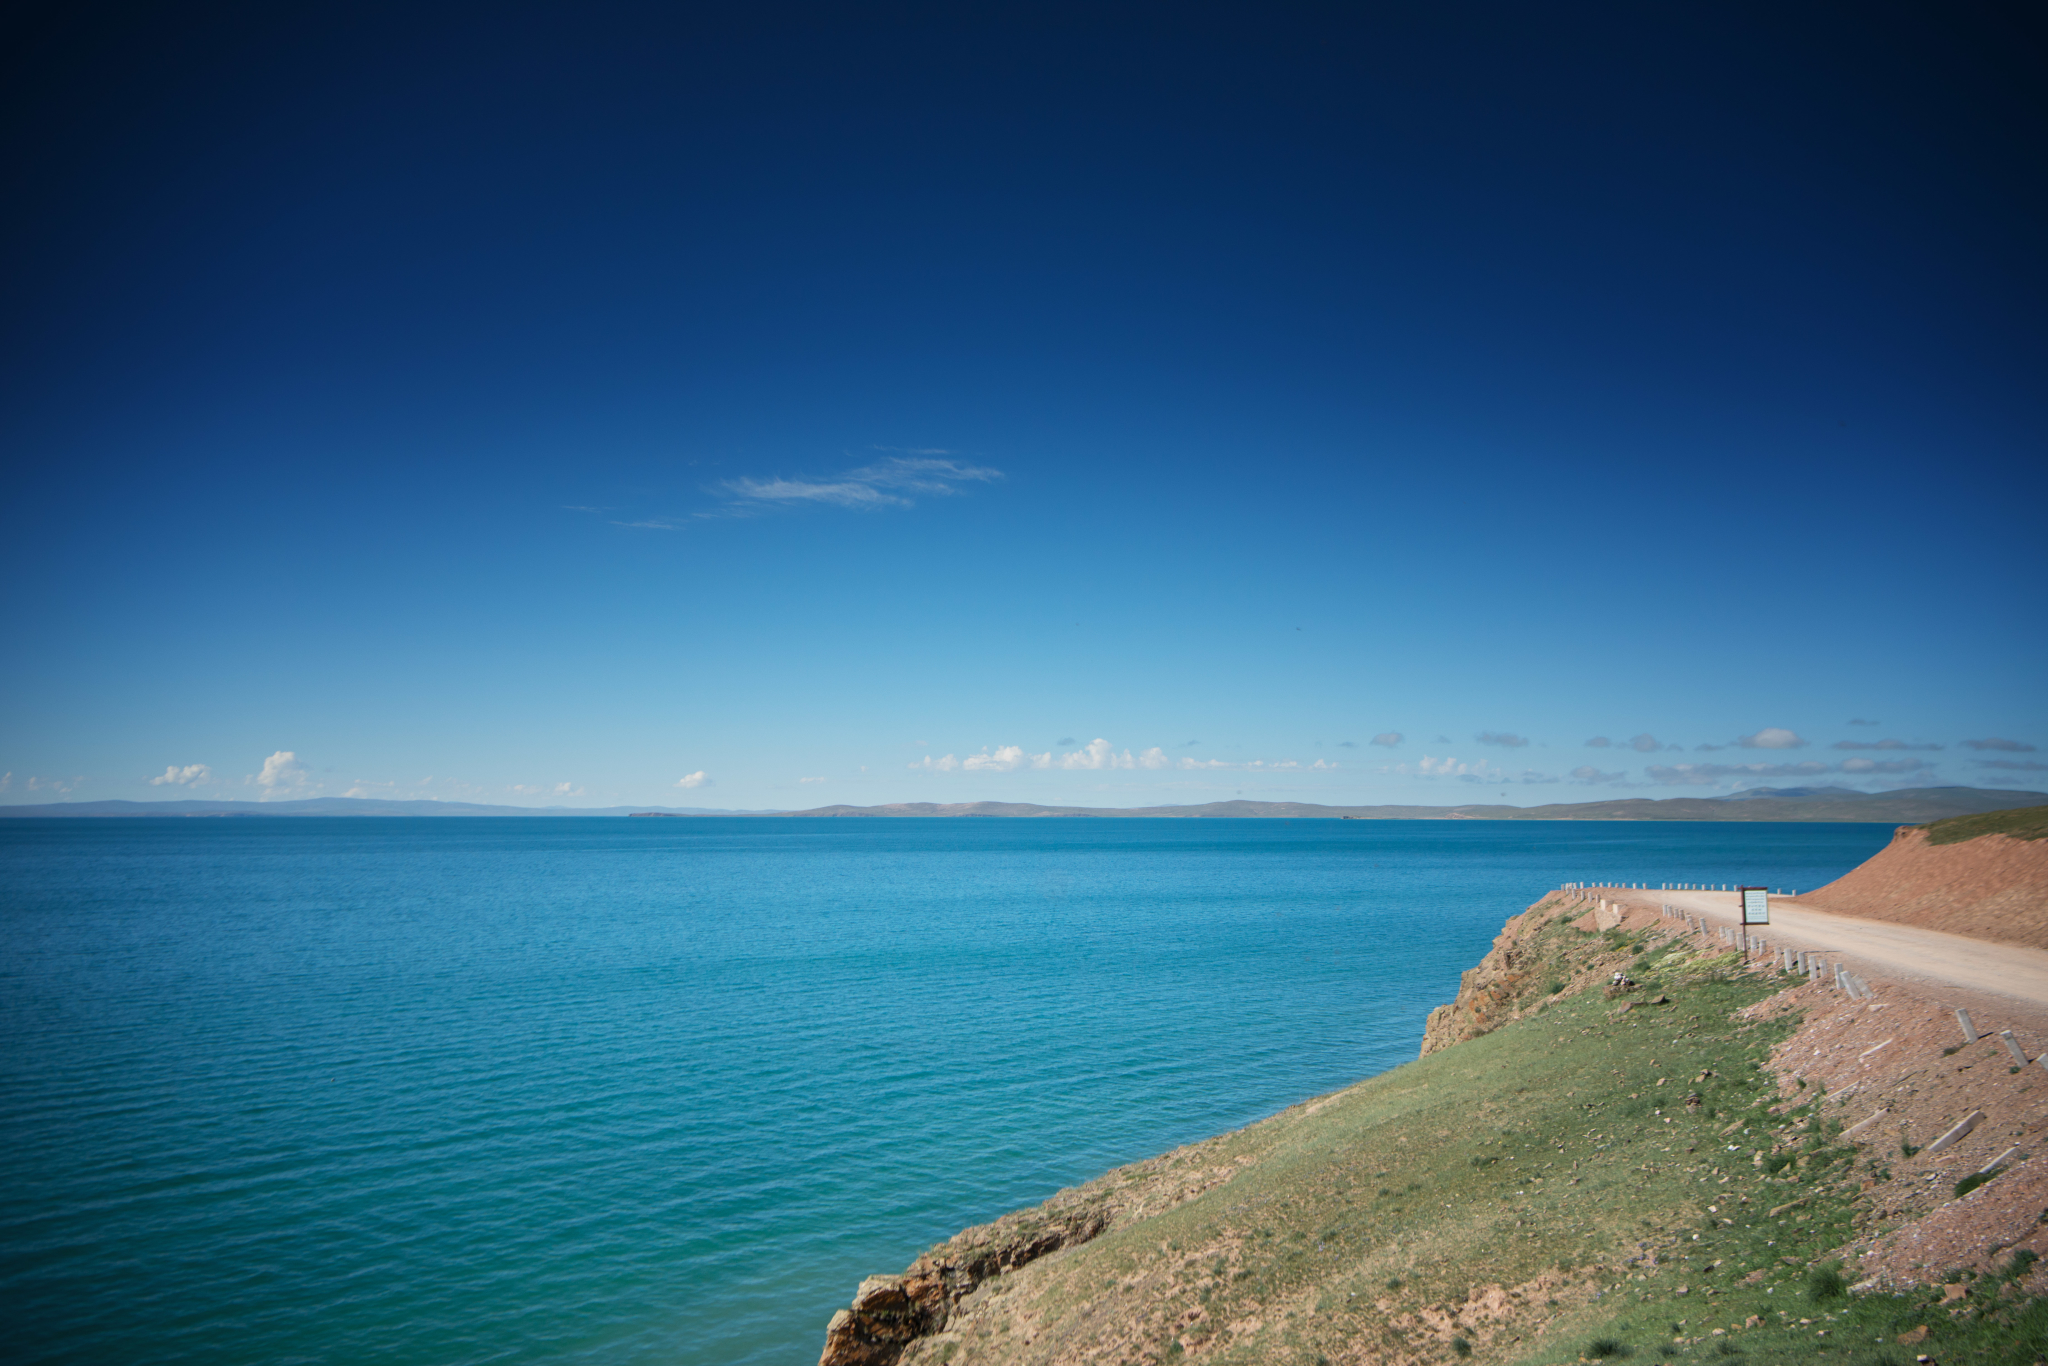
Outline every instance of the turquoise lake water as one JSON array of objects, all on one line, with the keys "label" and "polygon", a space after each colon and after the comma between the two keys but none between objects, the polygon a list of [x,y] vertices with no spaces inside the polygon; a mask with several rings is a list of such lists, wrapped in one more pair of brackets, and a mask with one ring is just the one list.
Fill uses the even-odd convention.
[{"label": "turquoise lake water", "polygon": [[1563,880],[1742,882],[1813,888],[1883,847],[1891,825],[1141,820],[413,819],[0,820],[0,1301],[15,1362],[814,1364],[827,1320],[867,1274],[898,1270],[929,1243],[1115,1166],[1233,1127],[1415,1057],[1427,1009],[1448,999],[1508,916]]}]

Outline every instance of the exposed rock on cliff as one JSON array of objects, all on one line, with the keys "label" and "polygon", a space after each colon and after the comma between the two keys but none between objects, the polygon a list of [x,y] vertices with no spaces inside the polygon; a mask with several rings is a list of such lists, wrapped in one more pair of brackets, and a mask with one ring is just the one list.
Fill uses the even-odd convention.
[{"label": "exposed rock on cliff", "polygon": [[1239,1163],[1215,1151],[1217,1139],[1114,1171],[1093,1182],[1062,1192],[1040,1206],[1008,1214],[991,1223],[973,1227],[919,1256],[903,1274],[870,1277],[863,1282],[850,1307],[836,1312],[830,1323],[820,1366],[893,1366],[911,1344],[943,1331],[961,1304],[984,1282],[1066,1248],[1087,1242],[1113,1226],[1156,1215],[1225,1181],[1238,1170]]},{"label": "exposed rock on cliff", "polygon": [[1420,1053],[1422,1057],[1482,1035],[1518,1014],[1517,1007],[1527,989],[1531,954],[1522,939],[1530,921],[1547,918],[1556,903],[1548,898],[1534,908],[1509,919],[1482,961],[1461,975],[1460,989],[1453,1002],[1434,1008],[1427,1018]]},{"label": "exposed rock on cliff", "polygon": [[[2000,1012],[1973,1043],[1949,1044],[1961,1026],[1949,1005],[1884,982],[1877,998],[1794,976],[1635,903],[1601,916],[1596,898],[1555,892],[1509,923],[1450,1005],[1432,1013],[1424,1058],[1219,1137],[1120,1171],[940,1244],[899,1276],[873,1277],[833,1320],[821,1366],[1110,1366],[1178,1361],[1327,1363],[1331,1366],[1492,1366],[1602,1356],[1748,1347],[1752,1360],[1799,1360],[1816,1349],[1810,1309],[1826,1341],[1923,1343],[1936,1360],[2033,1360],[2048,1328],[2048,1273],[2027,1256],[2048,1251],[2039,1145],[2048,1134],[2048,1106],[2037,1089],[2048,1015]],[[1618,970],[1641,980],[1598,991]]]},{"label": "exposed rock on cliff", "polygon": [[1567,990],[1588,984],[1596,975],[1590,968],[1607,966],[1605,960],[1579,955],[1568,961],[1540,941],[1539,932],[1554,921],[1571,919],[1577,929],[1589,932],[1623,928],[1626,922],[1645,929],[1656,924],[1655,914],[1644,908],[1557,892],[1508,921],[1481,962],[1461,975],[1461,987],[1454,1001],[1430,1011],[1419,1053],[1422,1057],[1480,1036],[1542,1007],[1558,987]]},{"label": "exposed rock on cliff", "polygon": [[862,1283],[849,1309],[838,1310],[831,1321],[820,1366],[891,1366],[911,1342],[944,1329],[956,1306],[985,1280],[1067,1246],[1087,1241],[1107,1227],[1114,1214],[1109,1203],[1077,1199],[1064,1209],[1040,1208],[1006,1216],[992,1224],[974,1227],[918,1258],[905,1274],[870,1277]]}]

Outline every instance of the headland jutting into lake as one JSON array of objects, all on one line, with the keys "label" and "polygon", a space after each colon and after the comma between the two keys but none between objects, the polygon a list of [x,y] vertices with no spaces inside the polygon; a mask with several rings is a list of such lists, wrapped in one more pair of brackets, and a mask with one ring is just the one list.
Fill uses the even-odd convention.
[{"label": "headland jutting into lake", "polygon": [[[871,1277],[830,1325],[821,1366],[1134,1362],[1563,1363],[1593,1359],[1735,1363],[2036,1361],[2048,1331],[2048,1214],[2048,987],[2048,948],[2024,925],[1997,952],[2019,994],[1876,968],[1826,942],[1827,914],[1813,910],[1796,933],[1737,929],[1733,895],[1576,887],[1547,894],[1509,923],[1451,1003],[1431,1015],[1417,1061],[1232,1132],[1111,1173],[931,1248],[902,1274]],[[2048,900],[2048,807],[1903,831],[1893,847],[1803,903],[1855,905],[1869,918],[1834,922],[1945,938],[1920,871],[1938,857],[1943,877],[1971,887],[1964,912]]]}]

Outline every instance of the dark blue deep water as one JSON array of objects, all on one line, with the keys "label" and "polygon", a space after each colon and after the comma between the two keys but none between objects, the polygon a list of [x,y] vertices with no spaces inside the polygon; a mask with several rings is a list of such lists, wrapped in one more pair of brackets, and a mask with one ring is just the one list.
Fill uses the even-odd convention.
[{"label": "dark blue deep water", "polygon": [[1246,1122],[1414,1057],[1427,1009],[1449,998],[1507,917],[1562,880],[1745,882],[1812,888],[1882,848],[1891,826],[1851,825],[1133,820],[403,819],[0,821],[0,1305],[13,1362],[812,1364],[828,1317],[866,1274],[899,1269],[928,1243],[1115,1166]]}]

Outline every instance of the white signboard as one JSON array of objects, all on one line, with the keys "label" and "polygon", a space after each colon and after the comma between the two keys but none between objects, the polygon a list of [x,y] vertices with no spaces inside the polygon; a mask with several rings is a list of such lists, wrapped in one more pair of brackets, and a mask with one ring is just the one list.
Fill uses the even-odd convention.
[{"label": "white signboard", "polygon": [[1741,893],[1742,923],[1746,925],[1766,924],[1770,923],[1768,899],[1768,892],[1766,888],[1744,887]]}]

